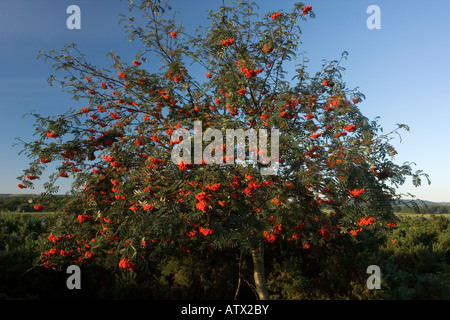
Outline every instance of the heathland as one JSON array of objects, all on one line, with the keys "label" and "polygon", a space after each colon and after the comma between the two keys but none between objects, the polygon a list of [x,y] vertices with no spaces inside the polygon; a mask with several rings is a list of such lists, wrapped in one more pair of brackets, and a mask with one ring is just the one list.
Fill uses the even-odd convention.
[{"label": "heathland", "polygon": [[[396,207],[398,219],[396,226],[386,232],[368,226],[353,239],[334,241],[306,249],[284,240],[266,244],[266,275],[271,299],[293,300],[298,299],[392,299],[404,300],[417,299],[450,299],[450,232],[449,205],[430,203],[419,207],[419,213],[414,213],[413,208],[400,206]],[[49,240],[50,227],[52,223],[52,210],[56,210],[64,201],[64,197],[57,197],[45,204],[47,212],[33,212],[33,203],[25,196],[5,196],[0,199],[0,263],[0,299],[59,299],[63,298],[116,299],[234,299],[255,299],[251,284],[251,257],[240,252],[236,249],[200,251],[182,255],[178,252],[158,249],[149,257],[145,272],[124,270],[118,267],[114,261],[103,260],[82,265],[82,290],[69,290],[66,286],[67,274],[64,269],[57,271],[39,265],[41,254]],[[378,265],[381,271],[381,289],[368,289],[366,282],[369,276],[366,269],[370,265]]]}]

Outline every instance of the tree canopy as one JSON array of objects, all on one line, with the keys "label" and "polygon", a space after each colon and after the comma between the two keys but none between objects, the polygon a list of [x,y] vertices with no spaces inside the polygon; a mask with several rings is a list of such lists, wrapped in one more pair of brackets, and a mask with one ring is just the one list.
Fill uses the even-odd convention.
[{"label": "tree canopy", "polygon": [[[130,13],[139,13],[140,17],[122,16],[130,40],[141,44],[133,61],[123,61],[114,51],[109,54],[112,64],[108,67],[94,66],[73,43],[58,51],[42,51],[39,56],[54,63],[54,69],[66,73],[62,79],[50,75],[49,84],[58,83],[62,90],[86,103],[85,107],[47,118],[35,113],[37,140],[24,144],[24,151],[32,160],[22,176],[20,187],[32,189],[34,180],[42,176],[48,163],[57,163],[57,168],[45,185],[49,194],[55,193],[57,180],[73,177],[74,196],[56,217],[58,222],[49,240],[49,251],[42,254],[42,262],[50,268],[115,256],[120,268],[144,272],[147,258],[155,249],[189,251],[218,250],[235,247],[252,254],[255,267],[255,282],[260,298],[266,298],[263,269],[263,243],[274,243],[280,239],[296,242],[303,250],[341,238],[354,236],[366,226],[377,224],[384,227],[395,220],[391,203],[398,198],[396,187],[404,183],[409,175],[418,186],[422,172],[413,173],[410,163],[399,165],[394,163],[395,150],[390,141],[392,134],[408,126],[401,124],[390,133],[384,135],[376,120],[367,119],[358,108],[365,96],[356,89],[348,89],[343,79],[345,51],[339,60],[325,61],[319,71],[310,75],[305,57],[298,63],[293,79],[287,78],[286,62],[298,60],[302,24],[315,17],[311,6],[296,2],[291,11],[268,12],[259,18],[257,5],[243,1],[232,1],[209,13],[210,25],[191,36],[171,17],[172,10],[167,1],[146,1],[137,4],[130,1]],[[227,139],[227,130],[241,133],[242,140]]]}]

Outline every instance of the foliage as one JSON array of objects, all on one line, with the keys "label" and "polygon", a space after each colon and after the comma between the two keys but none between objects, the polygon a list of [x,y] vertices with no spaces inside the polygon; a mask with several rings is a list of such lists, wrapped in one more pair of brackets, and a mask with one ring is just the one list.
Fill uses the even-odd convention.
[{"label": "foliage", "polygon": [[[42,225],[43,216],[28,216],[20,214],[8,214],[2,213],[0,216],[0,273],[2,276],[0,283],[0,294],[2,298],[8,298],[9,295],[24,294],[24,286],[17,286],[17,282],[23,280],[32,282],[32,278],[26,276],[27,269],[32,267],[33,264],[39,256],[43,243],[38,237],[47,230]],[[26,295],[21,298],[26,298]]]},{"label": "foliage", "polygon": [[[434,217],[428,220],[419,218],[402,218],[392,233],[378,233],[374,228],[370,227],[357,235],[358,242],[347,242],[339,241],[330,246],[294,255],[277,254],[268,281],[273,293],[273,298],[284,299],[384,299],[393,300],[416,299],[450,299],[449,251],[450,247],[449,236],[449,220],[443,217]],[[367,273],[366,268],[372,264],[380,266],[381,272],[381,290],[369,290],[366,286]],[[290,257],[284,259],[280,257]]]},{"label": "foliage", "polygon": [[[323,246],[306,249],[300,248],[291,241],[279,241],[267,247],[266,254],[268,268],[267,277],[272,299],[292,300],[297,299],[450,299],[450,232],[448,219],[437,217],[431,219],[411,218],[402,218],[391,232],[377,232],[372,224],[356,236],[358,241],[334,241]],[[136,272],[119,269],[114,259],[82,266],[82,290],[68,290],[65,283],[68,276],[64,271],[58,272],[38,265],[41,250],[45,249],[46,238],[51,227],[49,220],[41,221],[48,215],[30,214],[0,214],[0,265],[2,277],[0,283],[0,299],[170,299],[234,299],[240,274],[243,278],[237,299],[255,299],[251,286],[251,260],[248,255],[240,255],[238,251],[230,249],[225,251],[209,251],[205,254],[192,252],[188,254],[168,254],[164,251],[155,251],[147,261],[147,272]],[[366,286],[366,267],[374,263],[381,268],[381,290],[369,290]]]}]

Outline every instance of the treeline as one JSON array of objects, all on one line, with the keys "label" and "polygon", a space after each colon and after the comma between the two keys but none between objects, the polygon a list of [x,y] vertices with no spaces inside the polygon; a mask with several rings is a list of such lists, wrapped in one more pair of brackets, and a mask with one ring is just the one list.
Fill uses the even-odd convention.
[{"label": "treeline", "polygon": [[37,203],[42,204],[45,208],[38,211],[46,212],[53,212],[58,210],[62,208],[67,199],[66,197],[57,195],[47,198],[37,198],[37,196],[20,195],[16,196],[8,196],[0,198],[0,212],[38,212],[34,207]]},{"label": "treeline", "polygon": [[414,212],[420,214],[445,214],[450,213],[450,205],[422,205],[414,207],[410,205],[411,206],[394,206],[393,208],[395,213],[405,213]]}]

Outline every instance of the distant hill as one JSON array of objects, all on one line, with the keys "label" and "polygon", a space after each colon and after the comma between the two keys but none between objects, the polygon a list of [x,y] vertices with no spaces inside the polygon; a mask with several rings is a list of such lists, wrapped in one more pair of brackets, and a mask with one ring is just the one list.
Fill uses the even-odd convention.
[{"label": "distant hill", "polygon": [[[36,194],[8,194],[0,193],[0,200],[1,198],[16,197],[29,196],[38,195]],[[58,196],[64,196],[62,195],[55,195]]]},{"label": "distant hill", "polygon": [[8,198],[23,197],[30,197],[34,195],[38,195],[36,194],[15,194],[11,193],[13,194],[0,194],[0,199]]},{"label": "distant hill", "polygon": [[30,194],[0,194],[0,198],[14,197],[19,196],[30,196]]}]

